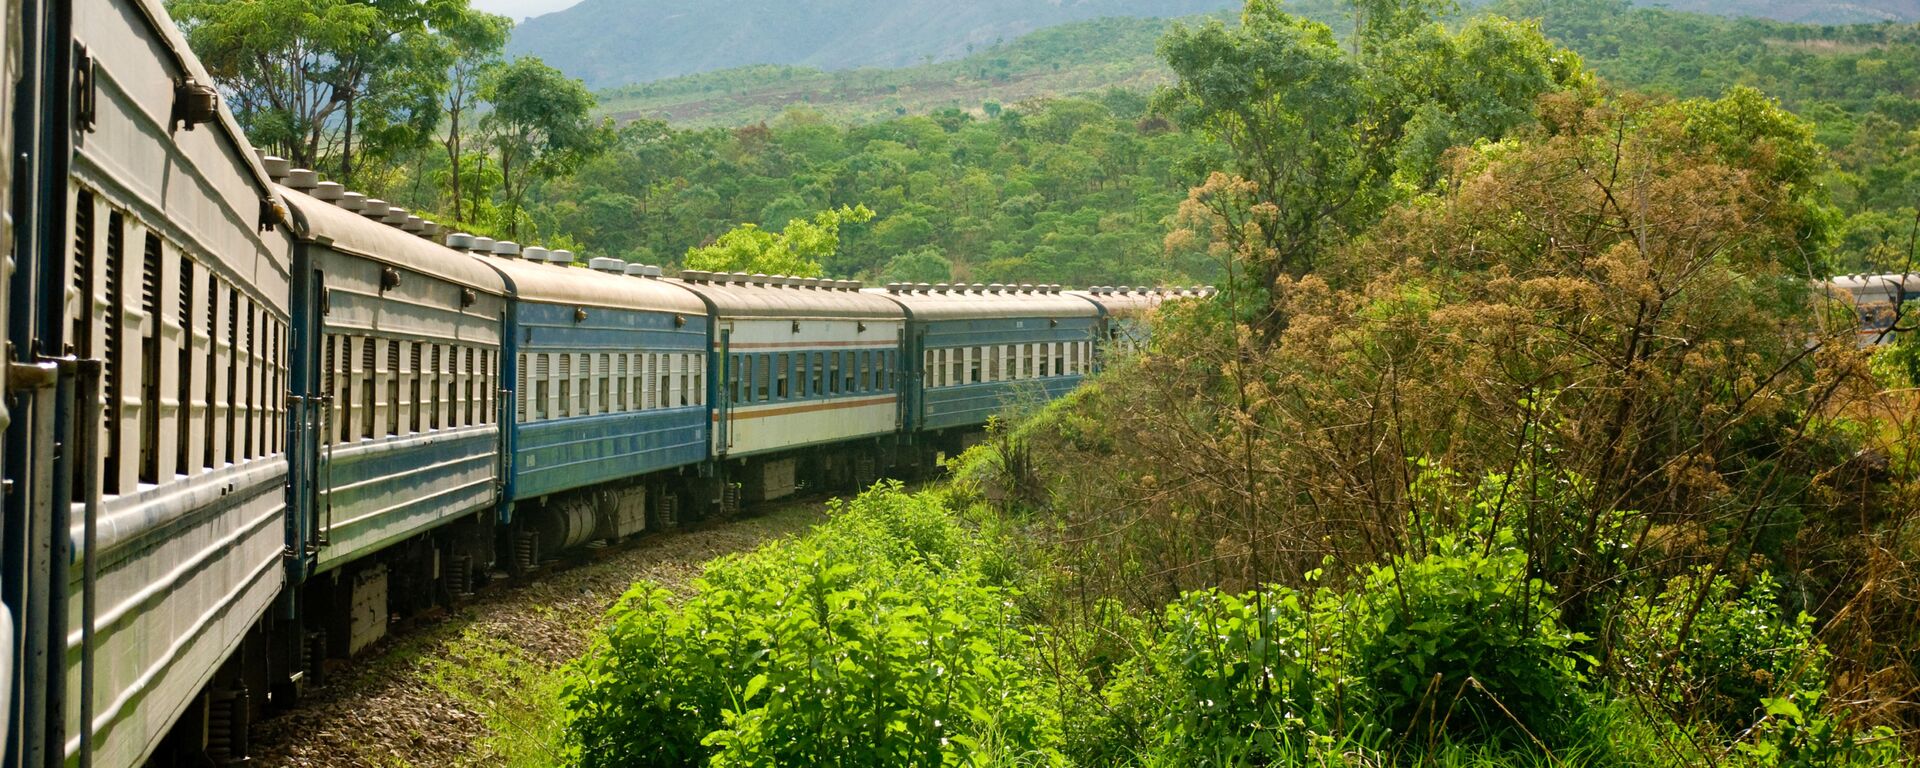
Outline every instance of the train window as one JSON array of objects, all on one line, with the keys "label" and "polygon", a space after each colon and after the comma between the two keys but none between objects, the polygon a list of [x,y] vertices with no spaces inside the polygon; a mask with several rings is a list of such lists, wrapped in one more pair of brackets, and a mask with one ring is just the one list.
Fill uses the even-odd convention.
[{"label": "train window", "polygon": [[704,375],[706,371],[705,359],[702,354],[697,353],[688,355],[689,362],[692,372],[692,404],[697,405],[704,405],[706,401],[706,394],[704,382]]},{"label": "train window", "polygon": [[738,403],[741,397],[741,381],[739,367],[739,355],[730,355],[725,358],[726,371],[725,369],[726,390],[729,402]]},{"label": "train window", "polygon": [[370,337],[363,337],[358,340],[360,367],[358,371],[360,399],[358,404],[360,425],[355,438],[363,440],[372,438],[375,432],[376,416],[376,340]]},{"label": "train window", "polygon": [[640,354],[631,355],[632,365],[628,387],[631,391],[631,409],[640,411],[644,406],[644,355]]},{"label": "train window", "polygon": [[623,353],[617,357],[615,374],[620,382],[616,387],[617,391],[617,410],[624,412],[628,409],[628,390],[627,383],[629,379],[629,365],[630,355]]},{"label": "train window", "polygon": [[676,356],[680,368],[679,383],[679,393],[678,404],[683,407],[691,404],[691,398],[692,368],[690,355],[681,354]]},{"label": "train window", "polygon": [[949,375],[945,382],[949,387],[966,383],[966,360],[969,350],[965,348],[951,348],[946,351],[949,362]]},{"label": "train window", "polygon": [[596,389],[597,401],[593,404],[595,414],[604,414],[610,412],[612,403],[611,388],[611,356],[603,352],[599,357],[596,373],[597,384]]},{"label": "train window", "polygon": [[334,417],[337,432],[334,436],[334,442],[341,445],[348,441],[348,426],[353,420],[353,375],[349,370],[353,365],[353,342],[343,336],[327,336],[340,344],[340,361],[337,368],[327,372],[341,381],[336,390],[338,396],[334,397],[334,407],[339,410]]},{"label": "train window", "polygon": [[533,383],[534,390],[530,405],[533,410],[533,419],[546,419],[550,411],[549,397],[551,390],[550,376],[551,366],[550,356],[547,352],[534,355],[535,368],[530,372],[530,379]]},{"label": "train window", "polygon": [[408,382],[405,388],[408,394],[408,409],[407,424],[409,433],[418,433],[422,431],[422,406],[425,402],[422,397],[422,385],[425,374],[423,364],[424,344],[416,341],[407,342],[408,348]]},{"label": "train window", "polygon": [[856,378],[857,383],[854,389],[861,392],[871,391],[872,387],[872,370],[871,351],[859,350],[854,352],[856,367],[853,374]]},{"label": "train window", "polygon": [[978,383],[983,381],[982,375],[983,359],[986,350],[982,347],[973,347],[968,350],[969,366],[969,383]]},{"label": "train window", "polygon": [[157,484],[159,480],[159,457],[160,407],[161,317],[159,309],[162,261],[161,256],[162,244],[158,236],[148,231],[144,243],[141,301],[143,314],[147,319],[142,340],[141,418],[139,468],[139,483]]},{"label": "train window", "polygon": [[811,397],[817,397],[825,394],[826,382],[826,365],[824,353],[818,352],[811,353],[800,353],[803,359],[811,358],[806,374],[808,381],[806,394]]},{"label": "train window", "polygon": [[1064,357],[1065,353],[1064,349],[1067,345],[1064,343],[1055,343],[1051,345],[1051,355],[1052,363],[1051,370],[1053,376],[1065,375],[1064,362]]},{"label": "train window", "polygon": [[573,392],[572,355],[568,353],[561,353],[559,357],[559,406],[557,415],[562,418],[569,417],[573,414]]},{"label": "train window", "polygon": [[401,390],[400,385],[400,341],[389,339],[387,344],[386,367],[381,371],[384,387],[385,400],[383,404],[385,413],[385,430],[382,436],[393,436],[400,433]]},{"label": "train window", "polygon": [[775,355],[774,368],[774,398],[783,400],[790,398],[789,385],[790,387],[789,376],[791,362],[787,353],[779,353]]},{"label": "train window", "polygon": [[239,392],[239,364],[235,358],[240,352],[239,292],[237,288],[228,288],[224,314],[227,337],[223,350],[223,358],[226,364],[224,436],[224,459],[227,464],[236,463],[238,430]]},{"label": "train window", "polygon": [[770,385],[769,380],[769,361],[767,355],[752,355],[753,377],[753,385],[754,390],[751,400],[755,402],[766,402],[769,398]]},{"label": "train window", "polygon": [[844,393],[851,393],[856,391],[858,377],[857,379],[856,357],[858,353],[850,350],[844,350],[839,353],[841,364],[842,387],[840,391]]},{"label": "train window", "polygon": [[177,349],[175,392],[177,406],[175,423],[175,447],[174,470],[177,475],[188,475],[191,456],[190,426],[193,422],[192,397],[192,373],[194,332],[192,302],[194,279],[194,262],[183,253],[180,260],[180,274],[178,284],[177,315],[180,343]]},{"label": "train window", "polygon": [[659,374],[660,406],[664,408],[672,407],[674,396],[672,389],[674,359],[673,355],[661,354],[661,367]]},{"label": "train window", "polygon": [[1066,345],[1068,349],[1067,367],[1067,372],[1071,374],[1079,372],[1079,342],[1074,342]]},{"label": "train window", "polygon": [[245,325],[242,345],[236,351],[241,358],[240,365],[244,368],[245,386],[244,398],[241,402],[241,420],[240,429],[244,432],[243,445],[239,454],[242,461],[256,456],[256,426],[258,422],[256,379],[259,358],[256,331],[258,309],[250,296],[246,300]]}]

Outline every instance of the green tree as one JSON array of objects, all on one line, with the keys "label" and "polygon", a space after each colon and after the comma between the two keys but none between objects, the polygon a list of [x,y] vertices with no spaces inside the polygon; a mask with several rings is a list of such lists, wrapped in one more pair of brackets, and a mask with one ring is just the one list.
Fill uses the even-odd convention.
[{"label": "green tree", "polygon": [[169,6],[192,46],[229,99],[237,119],[256,143],[300,166],[317,168],[328,159],[338,165],[341,183],[353,183],[358,153],[385,154],[418,146],[430,136],[439,116],[434,103],[445,83],[447,60],[438,30],[471,13],[465,1],[363,3],[350,0],[182,0]]},{"label": "green tree", "polygon": [[747,272],[763,274],[814,277],[823,274],[822,261],[834,254],[839,248],[841,226],[851,223],[863,223],[872,219],[875,214],[863,205],[819,212],[811,219],[792,219],[784,231],[776,234],[751,223],[742,224],[721,236],[711,245],[689,249],[684,262],[685,269],[721,272]]},{"label": "green tree", "polygon": [[521,203],[531,182],[569,172],[601,146],[601,130],[589,117],[596,100],[579,80],[570,78],[535,57],[520,57],[490,72],[482,85],[481,95],[493,108],[482,121],[489,129],[497,157],[507,218],[504,228],[510,236],[517,236],[521,217]]},{"label": "green tree", "polygon": [[922,283],[944,283],[952,280],[952,263],[934,247],[928,246],[895,256],[887,263],[882,271],[882,279],[887,282]]},{"label": "green tree", "polygon": [[449,164],[449,194],[454,220],[466,220],[462,202],[463,118],[472,113],[478,105],[482,75],[497,65],[512,23],[504,17],[478,12],[471,12],[461,15],[443,31],[451,61],[447,74],[447,86],[441,98],[442,109],[447,118],[447,128],[442,143],[446,150]]},{"label": "green tree", "polygon": [[[1187,205],[1207,218],[1228,220],[1221,251],[1233,254],[1234,284],[1262,296],[1248,307],[1268,338],[1286,325],[1273,292],[1283,277],[1299,277],[1313,270],[1326,249],[1366,225],[1404,192],[1393,185],[1394,178],[1431,179],[1429,167],[1396,168],[1397,158],[1430,166],[1437,158],[1436,144],[1449,146],[1475,138],[1496,138],[1519,123],[1540,93],[1567,86],[1579,69],[1537,52],[1553,50],[1531,27],[1476,24],[1467,35],[1450,35],[1431,18],[1443,5],[1424,2],[1357,3],[1359,41],[1351,55],[1341,49],[1330,27],[1282,12],[1278,0],[1248,0],[1237,28],[1213,21],[1198,27],[1175,25],[1160,46],[1177,79],[1162,103],[1185,127],[1219,138],[1229,149],[1232,175],[1195,189]],[[1429,127],[1419,130],[1426,149],[1400,158],[1407,127],[1418,115]],[[1517,47],[1529,54],[1495,59],[1491,73],[1470,56]],[[1499,88],[1474,85],[1490,73],[1502,79]]]}]

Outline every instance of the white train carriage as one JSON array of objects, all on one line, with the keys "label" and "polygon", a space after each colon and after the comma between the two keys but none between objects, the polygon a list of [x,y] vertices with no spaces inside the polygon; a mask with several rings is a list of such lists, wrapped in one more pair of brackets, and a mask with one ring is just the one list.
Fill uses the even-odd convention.
[{"label": "white train carriage", "polygon": [[[712,318],[713,455],[741,480],[747,502],[788,496],[806,479],[862,481],[877,476],[881,437],[890,439],[900,427],[900,348],[905,328],[901,307],[883,297],[865,294],[851,281],[686,271],[678,282],[705,300]],[[802,449],[864,439],[871,439],[873,451],[851,446],[847,451],[801,454]]]},{"label": "white train carriage", "polygon": [[290,248],[269,180],[159,2],[152,0],[78,0],[72,11],[76,51],[75,140],[68,191],[65,344],[71,356],[101,364],[97,393],[79,392],[75,419],[89,465],[75,467],[74,551],[67,608],[65,746],[68,759],[111,768],[142,764],[183,714],[201,717],[215,733],[249,706],[244,680],[224,680],[218,697],[205,693],[216,674],[261,622],[284,583],[285,454]]},{"label": "white train carriage", "polygon": [[[1863,274],[1838,276],[1822,284],[1821,291],[1830,299],[1843,301],[1852,306],[1857,317],[1856,334],[1861,347],[1891,342],[1898,331],[1893,327],[1902,306],[1911,301],[1920,300],[1920,273],[1901,274]],[[1912,325],[1915,319],[1910,315],[1901,319],[1904,325]]]},{"label": "white train carriage", "polygon": [[1144,347],[1151,337],[1153,314],[1164,301],[1185,297],[1203,297],[1211,294],[1212,288],[1163,288],[1095,286],[1083,291],[1067,291],[1099,306],[1104,316],[1104,330],[1102,336],[1102,354],[1126,354]]}]

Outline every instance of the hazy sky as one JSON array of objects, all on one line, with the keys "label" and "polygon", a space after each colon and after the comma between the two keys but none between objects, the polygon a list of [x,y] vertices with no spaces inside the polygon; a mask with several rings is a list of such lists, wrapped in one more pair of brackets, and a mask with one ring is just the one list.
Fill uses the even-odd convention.
[{"label": "hazy sky", "polygon": [[529,17],[557,11],[576,4],[579,0],[472,0],[473,7],[493,13],[506,16],[517,22]]}]

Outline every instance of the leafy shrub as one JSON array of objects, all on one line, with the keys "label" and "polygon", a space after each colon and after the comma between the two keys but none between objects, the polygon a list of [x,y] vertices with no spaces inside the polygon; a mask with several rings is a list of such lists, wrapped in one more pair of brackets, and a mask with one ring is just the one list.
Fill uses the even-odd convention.
[{"label": "leafy shrub", "polygon": [[1766,700],[1793,702],[1796,697],[1817,696],[1824,689],[1826,652],[1814,638],[1811,616],[1786,617],[1779,607],[1775,580],[1762,570],[1743,591],[1729,576],[1703,571],[1672,580],[1657,596],[1632,600],[1620,614],[1626,625],[1617,659],[1630,686],[1680,719],[1709,723],[1729,738],[1740,733],[1764,716]]},{"label": "leafy shrub", "polygon": [[1398,558],[1392,565],[1376,568],[1367,578],[1355,619],[1353,674],[1363,681],[1377,725],[1409,738],[1427,741],[1438,738],[1558,745],[1580,741],[1575,727],[1587,703],[1574,645],[1587,638],[1563,628],[1550,597],[1551,587],[1527,574],[1527,558],[1503,528],[1487,543],[1445,535],[1435,540],[1432,555]]},{"label": "leafy shrub", "polygon": [[966,534],[932,495],[911,496],[889,483],[835,509],[835,517],[809,537],[712,563],[686,603],[675,606],[665,590],[640,584],[614,609],[606,640],[578,664],[565,696],[572,716],[568,730],[584,766],[903,765],[1055,763],[1058,724],[1035,677],[1025,674],[1017,656],[1024,639],[1004,591],[984,584],[968,563]]},{"label": "leafy shrub", "polygon": [[1150,764],[1225,765],[1282,763],[1306,750],[1320,735],[1336,730],[1342,687],[1338,681],[1340,638],[1333,636],[1339,623],[1326,621],[1333,611],[1316,615],[1316,603],[1336,600],[1330,593],[1305,594],[1286,588],[1276,587],[1235,596],[1214,589],[1186,594],[1167,609],[1148,648],[1107,692],[1111,712],[1136,720],[1132,729],[1142,734],[1144,760]]}]

